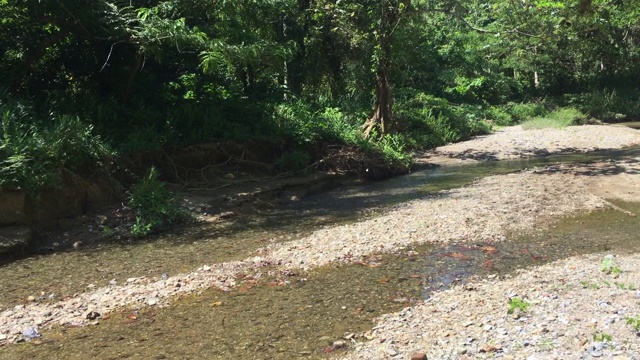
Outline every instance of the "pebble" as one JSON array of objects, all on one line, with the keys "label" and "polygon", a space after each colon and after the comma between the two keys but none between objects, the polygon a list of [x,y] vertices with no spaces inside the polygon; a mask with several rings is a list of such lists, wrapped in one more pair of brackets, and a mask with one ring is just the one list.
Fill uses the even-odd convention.
[{"label": "pebble", "polygon": [[339,340],[337,340],[332,343],[332,347],[334,350],[338,349],[342,349],[347,347],[347,345],[345,341]]},{"label": "pebble", "polygon": [[394,357],[398,355],[399,354],[397,350],[391,347],[389,348],[387,348],[386,353],[390,356]]},{"label": "pebble", "polygon": [[412,355],[410,359],[413,360],[427,360],[427,356],[425,353],[421,352],[417,352]]}]

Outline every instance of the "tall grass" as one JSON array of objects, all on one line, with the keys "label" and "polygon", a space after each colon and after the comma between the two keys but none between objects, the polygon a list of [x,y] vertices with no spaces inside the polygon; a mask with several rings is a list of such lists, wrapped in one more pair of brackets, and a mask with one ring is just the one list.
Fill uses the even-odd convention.
[{"label": "tall grass", "polygon": [[550,128],[564,128],[571,125],[577,125],[586,120],[586,115],[576,109],[571,107],[560,108],[547,114],[548,115],[535,117],[525,121],[521,125],[524,130]]}]

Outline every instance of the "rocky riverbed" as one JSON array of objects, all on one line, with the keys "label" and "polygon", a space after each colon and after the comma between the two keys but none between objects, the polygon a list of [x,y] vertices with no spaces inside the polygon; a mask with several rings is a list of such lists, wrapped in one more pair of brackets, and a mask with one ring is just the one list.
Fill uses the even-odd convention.
[{"label": "rocky riverbed", "polygon": [[[362,256],[382,252],[394,252],[414,243],[491,242],[506,240],[510,235],[546,225],[561,216],[614,206],[605,198],[637,199],[640,192],[637,178],[640,171],[640,159],[627,159],[580,166],[558,165],[481,179],[466,187],[444,191],[400,205],[378,216],[354,224],[328,227],[291,242],[266,246],[246,260],[204,265],[190,273],[159,277],[129,278],[91,286],[86,292],[60,301],[50,301],[47,294],[39,294],[0,312],[0,343],[22,341],[53,325],[79,325],[95,322],[95,313],[103,316],[120,307],[166,306],[174,296],[216,286],[223,290],[235,287],[237,276],[249,274],[257,278],[265,274],[317,267],[337,262],[357,262]],[[601,270],[602,255],[573,258],[528,271],[511,279],[478,279],[475,283],[435,294],[425,303],[381,318],[373,333],[375,340],[353,348],[348,358],[405,358],[417,352],[425,352],[431,359],[500,356],[516,358],[581,358],[585,356],[626,356],[631,359],[637,350],[631,341],[636,332],[625,323],[625,317],[637,315],[637,293],[628,286],[640,286],[640,277],[633,265],[637,255],[622,255],[612,259],[621,273],[607,274]],[[512,141],[502,144],[505,155],[527,150],[509,149],[519,144],[533,144],[531,148],[564,151],[570,146],[575,152],[596,148],[616,148],[640,143],[640,134],[634,130],[603,126],[589,126],[564,130],[525,131],[511,129],[460,145],[449,157],[475,150],[480,141],[500,143],[507,133]],[[530,304],[528,310],[507,314],[510,298],[517,298]],[[606,194],[620,182],[625,190]],[[621,216],[635,216],[621,209]]]},{"label": "rocky riverbed", "polygon": [[[372,333],[372,341],[355,345],[355,350],[344,359],[406,359],[417,354],[424,354],[429,359],[472,359],[481,358],[526,359],[589,359],[594,358],[637,359],[640,354],[638,335],[640,315],[640,272],[637,266],[640,254],[629,254],[616,256],[596,254],[571,258],[523,271],[515,276],[501,279],[495,277],[480,279],[436,294],[418,306],[406,308],[401,312],[380,317]],[[605,266],[610,261],[611,267]]]}]

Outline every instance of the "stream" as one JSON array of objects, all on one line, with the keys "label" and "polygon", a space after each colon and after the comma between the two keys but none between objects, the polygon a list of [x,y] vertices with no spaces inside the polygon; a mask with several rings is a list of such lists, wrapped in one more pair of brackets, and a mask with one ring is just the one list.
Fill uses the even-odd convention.
[{"label": "stream", "polygon": [[[94,325],[82,327],[55,327],[35,341],[0,347],[0,359],[43,358],[113,359],[258,358],[264,359],[323,358],[344,350],[329,347],[335,340],[362,337],[372,326],[372,320],[379,315],[396,311],[429,297],[430,292],[448,288],[473,276],[505,275],[523,267],[533,266],[579,254],[598,252],[626,253],[639,251],[637,219],[617,210],[605,210],[561,219],[550,228],[540,229],[528,234],[510,234],[509,241],[493,244],[471,243],[442,246],[416,246],[396,254],[373,255],[360,265],[329,266],[302,273],[293,273],[286,279],[244,279],[230,293],[212,289],[177,299],[170,308],[123,309]],[[7,264],[1,268],[0,309],[26,301],[27,296],[52,293],[59,299],[85,290],[89,284],[105,286],[110,279],[189,272],[203,264],[244,259],[268,243],[294,240],[324,226],[353,222],[382,213],[396,205],[440,191],[466,185],[478,178],[559,163],[571,163],[623,158],[640,155],[640,148],[551,156],[540,158],[421,169],[405,176],[313,195],[270,212],[240,219],[230,225],[200,224],[171,232],[141,243],[131,244],[103,244],[81,250],[41,255]],[[632,213],[640,213],[640,204],[615,202],[617,206]]]}]

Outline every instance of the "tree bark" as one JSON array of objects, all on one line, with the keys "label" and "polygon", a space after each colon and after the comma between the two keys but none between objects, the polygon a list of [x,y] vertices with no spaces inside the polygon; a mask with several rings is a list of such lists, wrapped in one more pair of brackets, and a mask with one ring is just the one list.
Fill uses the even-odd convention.
[{"label": "tree bark", "polygon": [[374,110],[372,115],[363,126],[363,130],[365,137],[369,138],[375,130],[379,131],[379,137],[381,138],[386,134],[397,131],[399,127],[393,115],[393,102],[392,91],[389,80],[389,75],[391,67],[392,41],[393,31],[399,20],[399,3],[391,4],[391,1],[382,1],[380,6],[381,14],[378,41],[379,50],[376,73],[375,99]]},{"label": "tree bark", "polygon": [[391,92],[391,88],[388,79],[388,70],[384,67],[379,67],[376,76],[375,107],[372,115],[364,125],[364,134],[368,139],[376,128],[380,130],[379,136],[381,137],[395,129],[393,117],[393,100]]}]

